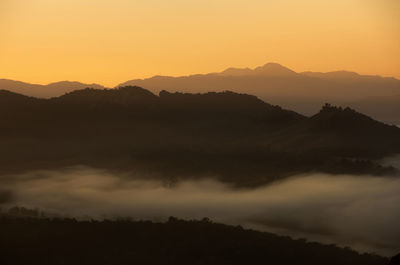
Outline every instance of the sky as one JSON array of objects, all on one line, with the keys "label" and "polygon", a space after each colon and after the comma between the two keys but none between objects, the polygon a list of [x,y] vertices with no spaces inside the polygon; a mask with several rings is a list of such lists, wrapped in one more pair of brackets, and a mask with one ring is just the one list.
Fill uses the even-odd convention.
[{"label": "sky", "polygon": [[375,74],[400,78],[400,0],[394,0],[192,0],[0,0],[0,77],[34,83],[45,84],[56,81],[66,80],[115,86],[120,83],[132,79],[149,77],[155,75],[169,75],[174,76],[221,71],[229,67],[255,67],[270,62],[277,62],[296,71],[320,71],[349,70],[364,74]]}]

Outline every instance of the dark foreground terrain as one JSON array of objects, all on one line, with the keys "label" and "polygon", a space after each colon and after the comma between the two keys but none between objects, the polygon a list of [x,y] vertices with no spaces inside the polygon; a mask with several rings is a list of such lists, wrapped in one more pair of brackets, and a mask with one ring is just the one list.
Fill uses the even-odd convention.
[{"label": "dark foreground terrain", "polygon": [[64,264],[73,265],[150,264],[262,264],[287,265],[296,264],[319,265],[387,265],[390,261],[386,258],[369,254],[360,254],[347,248],[343,249],[335,246],[308,242],[242,228],[214,223],[207,219],[199,221],[184,221],[171,217],[166,223],[156,223],[148,221],[131,221],[127,220],[107,221],[78,221],[74,219],[51,219],[31,217],[19,217],[4,215],[0,217],[0,265],[47,265]]}]

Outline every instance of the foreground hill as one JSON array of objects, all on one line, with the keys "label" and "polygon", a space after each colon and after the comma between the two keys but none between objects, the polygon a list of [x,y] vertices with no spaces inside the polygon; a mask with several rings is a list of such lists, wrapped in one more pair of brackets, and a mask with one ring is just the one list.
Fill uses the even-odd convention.
[{"label": "foreground hill", "polygon": [[309,118],[292,111],[268,104],[254,96],[229,92],[198,94],[171,93],[163,91],[157,96],[139,87],[124,87],[113,90],[86,89],[72,92],[58,98],[42,99],[31,98],[5,91],[0,91],[0,141],[3,147],[0,151],[1,174],[32,169],[41,169],[80,165],[127,171],[140,170],[171,179],[204,176],[217,176],[222,180],[241,185],[258,185],[283,177],[316,170],[330,173],[387,174],[395,173],[393,168],[385,168],[369,160],[400,152],[400,129],[376,121],[349,108],[344,109],[325,105],[319,113]]},{"label": "foreground hill", "polygon": [[258,232],[237,227],[213,223],[206,219],[199,221],[183,221],[171,217],[167,223],[155,223],[148,221],[78,221],[71,219],[53,219],[17,218],[2,216],[0,220],[0,263],[4,265],[17,265],[76,264],[95,265],[110,264],[270,264],[280,265],[299,264],[352,265],[356,264],[371,265],[385,265],[389,263],[388,259],[376,255],[364,254],[330,245],[325,245],[298,240],[267,233]]}]

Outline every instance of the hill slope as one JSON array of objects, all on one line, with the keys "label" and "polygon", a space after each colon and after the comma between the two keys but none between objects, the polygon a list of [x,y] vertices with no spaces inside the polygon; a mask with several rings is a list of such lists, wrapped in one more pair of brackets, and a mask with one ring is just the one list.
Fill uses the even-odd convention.
[{"label": "hill slope", "polygon": [[[375,76],[360,75],[354,72],[338,71],[325,73],[315,72],[307,72],[297,73],[290,69],[276,63],[269,63],[253,69],[247,68],[229,68],[219,73],[201,74],[180,77],[156,76],[145,79],[135,79],[121,83],[116,87],[133,86],[143,87],[157,94],[163,90],[185,93],[198,93],[230,91],[255,95],[263,100],[291,109],[308,116],[315,114],[323,103],[328,102],[345,107],[349,106],[376,119],[392,124],[399,124],[400,102],[400,80]],[[86,88],[105,89],[100,85],[66,81],[43,85],[30,84],[0,78],[0,89],[7,90],[29,96],[44,98],[57,97],[69,92]]]},{"label": "hill slope", "polygon": [[[291,109],[306,115],[311,115],[317,112],[322,104],[328,102],[338,105],[353,107],[362,112],[369,110],[368,106],[362,106],[355,103],[369,98],[380,97],[391,97],[400,94],[400,80],[375,76],[364,76],[353,72],[341,71],[322,73],[309,72],[297,73],[285,67],[275,63],[269,63],[263,66],[252,69],[246,68],[242,69],[230,68],[220,73],[177,77],[157,76],[146,79],[137,79],[124,82],[119,86],[136,85],[149,89],[156,94],[162,90],[193,93],[230,90],[235,92],[255,95],[263,100]],[[395,124],[399,118],[377,111],[379,108],[372,108],[368,114],[379,120]],[[396,112],[400,112],[400,101],[397,100]],[[386,101],[378,103],[380,107],[385,107]]]},{"label": "hill slope", "polygon": [[387,258],[366,254],[361,255],[351,250],[293,239],[231,226],[213,223],[206,219],[202,221],[185,221],[171,218],[165,223],[155,223],[143,221],[134,222],[130,221],[84,221],[78,222],[72,219],[19,219],[0,217],[1,232],[0,243],[0,263],[6,265],[32,264],[94,264],[98,265],[105,264],[273,264],[277,265],[300,264],[351,265],[355,264],[372,265],[385,265],[389,262]]},{"label": "hill slope", "polygon": [[[290,175],[315,170],[338,173],[355,173],[386,174],[392,170],[367,161],[354,163],[354,159],[377,159],[400,151],[400,129],[373,120],[350,109],[337,108],[327,105],[315,116],[308,118],[294,112],[264,102],[254,96],[229,92],[198,94],[169,93],[163,90],[158,97],[147,90],[137,87],[125,87],[114,90],[102,90],[88,89],[72,92],[58,98],[48,99],[36,99],[5,92],[0,93],[0,126],[0,141],[4,147],[0,151],[1,173],[19,170],[41,169],[77,165],[82,165],[127,171],[142,170],[165,178],[194,177],[211,175],[239,185],[257,185]],[[15,100],[7,101],[11,95]]]}]

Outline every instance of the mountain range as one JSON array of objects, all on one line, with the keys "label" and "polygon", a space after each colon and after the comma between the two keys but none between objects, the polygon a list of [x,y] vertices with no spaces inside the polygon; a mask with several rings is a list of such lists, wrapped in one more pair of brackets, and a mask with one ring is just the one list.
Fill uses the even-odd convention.
[{"label": "mountain range", "polygon": [[62,96],[49,99],[33,98],[7,91],[0,91],[0,141],[3,147],[0,151],[0,175],[12,172],[36,169],[49,169],[79,165],[127,172],[138,171],[171,181],[181,178],[215,176],[220,180],[243,186],[259,185],[284,177],[312,171],[379,175],[396,173],[394,168],[384,167],[372,161],[400,152],[400,128],[379,122],[350,108],[335,107],[326,103],[317,114],[310,117],[265,102],[255,96],[226,91],[199,94],[160,92],[158,96],[143,88],[129,86],[115,89],[86,89],[73,91]]},{"label": "mountain range", "polygon": [[[340,106],[348,106],[379,120],[391,124],[400,124],[400,80],[385,77],[364,75],[346,71],[338,71],[325,73],[313,72],[306,72],[298,73],[276,63],[269,63],[253,69],[247,68],[229,68],[219,73],[201,74],[177,77],[163,76],[156,76],[145,79],[135,79],[122,83],[116,87],[133,86],[143,87],[156,94],[163,90],[186,93],[198,93],[230,91],[254,95],[265,101],[296,111],[304,115],[310,116],[317,113],[322,104],[328,102]],[[44,98],[57,97],[69,92],[86,88],[105,89],[99,84],[85,84],[65,81],[44,85],[29,84],[0,78],[0,89],[7,90],[29,96]]]},{"label": "mountain range", "polygon": [[327,102],[342,106],[349,106],[376,119],[393,124],[400,124],[400,80],[377,76],[360,75],[354,72],[340,71],[324,73],[312,72],[297,73],[276,63],[268,63],[263,66],[253,69],[230,68],[220,73],[213,73],[201,75],[194,75],[178,77],[156,76],[146,79],[139,79],[131,80],[121,84],[120,86],[135,85],[146,88],[155,93],[164,90],[175,92],[203,93],[210,91],[222,91],[227,90],[255,95],[264,100],[296,111],[309,116],[317,113],[321,105]]},{"label": "mountain range", "polygon": [[24,82],[5,79],[0,79],[0,89],[10,91],[21,94],[33,97],[42,98],[48,98],[60,96],[66,93],[76,90],[83,89],[89,87],[99,89],[103,89],[106,87],[96,84],[85,84],[78,82],[63,81],[59,82],[52,83],[45,85],[34,84],[24,83]]}]

